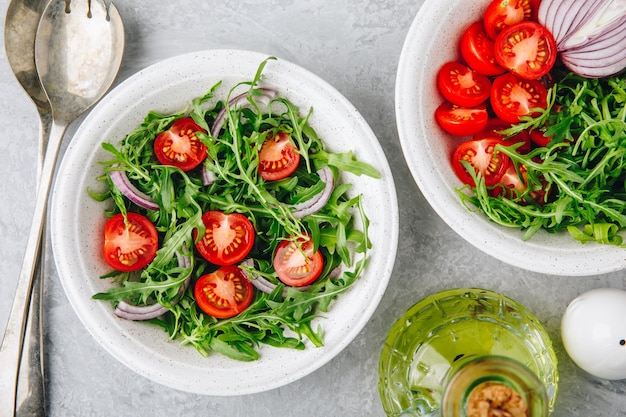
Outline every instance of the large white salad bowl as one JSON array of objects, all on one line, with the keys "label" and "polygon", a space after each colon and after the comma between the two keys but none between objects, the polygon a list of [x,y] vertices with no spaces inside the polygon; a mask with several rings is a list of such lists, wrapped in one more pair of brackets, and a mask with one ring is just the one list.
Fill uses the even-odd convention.
[{"label": "large white salad bowl", "polygon": [[260,83],[273,86],[305,113],[312,106],[313,112],[310,122],[331,151],[354,150],[358,158],[375,166],[382,175],[382,179],[345,175],[342,179],[354,184],[352,194],[363,193],[365,209],[371,220],[370,237],[373,243],[370,261],[360,279],[333,303],[328,314],[316,320],[324,329],[324,347],[316,348],[307,342],[307,348],[302,351],[261,347],[259,361],[243,363],[214,354],[203,358],[192,346],[183,346],[157,326],[120,319],[114,315],[111,303],[92,299],[93,294],[111,289],[111,281],[98,278],[108,270],[101,256],[105,206],[87,195],[87,188],[99,188],[97,177],[104,173],[99,162],[107,160],[108,155],[101,147],[102,142],[118,143],[141,123],[147,112],[174,113],[188,108],[193,98],[203,95],[218,81],[223,81],[218,98],[225,99],[230,88],[240,81],[252,81],[259,65],[268,56],[253,52],[230,50],[208,50],[171,58],[140,71],[117,87],[99,103],[80,126],[66,152],[59,170],[51,205],[52,240],[58,273],[68,299],[83,324],[98,342],[113,356],[138,373],[161,384],[183,391],[220,396],[247,394],[272,389],[294,381],[321,367],[346,347],[363,328],[375,310],[387,286],[395,259],[398,235],[398,209],[393,179],[382,149],[370,128],[354,107],[336,90],[313,74],[282,59],[268,61]]},{"label": "large white salad bowl", "polygon": [[442,64],[459,58],[458,44],[462,33],[472,23],[480,19],[491,0],[464,1],[460,0],[427,0],[417,14],[406,37],[399,62],[396,83],[396,114],[399,136],[405,158],[413,176],[423,195],[444,221],[463,238],[481,250],[506,263],[535,272],[558,275],[583,276],[606,273],[626,268],[626,249],[608,245],[582,244],[574,239],[566,232],[555,234],[540,232],[527,241],[522,241],[522,231],[502,227],[490,221],[479,211],[471,211],[462,205],[455,190],[462,186],[450,167],[449,159],[453,146],[453,138],[442,130],[435,121],[434,110],[443,101],[436,89],[435,74]]}]

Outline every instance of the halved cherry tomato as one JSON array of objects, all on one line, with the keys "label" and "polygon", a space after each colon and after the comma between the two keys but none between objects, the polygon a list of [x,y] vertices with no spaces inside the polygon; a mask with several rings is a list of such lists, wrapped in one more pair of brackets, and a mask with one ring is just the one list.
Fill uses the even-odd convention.
[{"label": "halved cherry tomato", "polygon": [[486,105],[482,104],[472,108],[461,107],[446,101],[439,106],[435,112],[435,117],[437,122],[444,130],[453,135],[458,136],[470,136],[482,130],[486,125],[488,119],[488,115]]},{"label": "halved cherry tomato", "polygon": [[119,271],[128,272],[138,270],[148,265],[155,257],[158,247],[158,235],[155,227],[150,220],[139,214],[132,212],[128,212],[126,217],[129,224],[125,223],[124,217],[121,213],[113,216],[105,224],[103,249],[105,261],[113,268]]},{"label": "halved cherry tomato", "polygon": [[242,312],[251,304],[254,294],[254,290],[252,285],[246,277],[241,269],[235,266],[223,266],[214,272],[201,276],[197,281],[194,287],[194,296],[198,305],[202,311],[211,316],[217,318],[227,318],[232,317]]},{"label": "halved cherry tomato", "polygon": [[232,265],[244,259],[251,249],[254,242],[255,232],[252,224],[248,218],[242,214],[238,213],[232,213],[228,214],[218,211],[210,211],[203,214],[202,220],[206,228],[204,235],[197,241],[198,233],[197,229],[193,232],[197,242],[196,247],[201,255],[209,262],[216,265]]},{"label": "halved cherry tomato", "polygon": [[462,142],[453,153],[451,162],[454,171],[458,178],[464,183],[475,187],[475,182],[461,162],[466,161],[472,166],[476,173],[483,177],[486,185],[490,186],[498,183],[506,171],[511,160],[504,154],[499,152],[495,152],[495,146],[502,143],[501,139],[494,137],[479,139],[473,139]]},{"label": "halved cherry tomato", "polygon": [[481,139],[487,137],[496,137],[502,139],[504,144],[507,145],[522,143],[517,149],[517,153],[528,153],[532,147],[529,133],[527,131],[523,131],[516,135],[508,137],[500,132],[510,128],[512,124],[495,117],[489,119],[485,128],[473,136],[473,139]]},{"label": "halved cherry tomato", "polygon": [[533,199],[537,204],[543,204],[548,191],[546,182],[541,179],[541,184],[533,185],[533,189],[529,190],[527,170],[526,166],[522,164],[515,164],[511,162],[497,185],[491,190],[491,194],[496,197],[502,195],[506,198],[516,201],[520,204],[527,204],[526,198],[522,199],[518,198],[527,191],[526,197]]},{"label": "halved cherry tomato", "polygon": [[517,170],[516,168],[516,164],[511,162],[508,165],[507,169],[498,183],[492,190],[492,195],[496,196],[504,195],[506,198],[514,200],[527,189],[527,178],[526,174],[527,170],[523,164],[517,164]]},{"label": "halved cherry tomato", "polygon": [[273,264],[279,279],[287,285],[296,287],[308,285],[316,280],[321,274],[324,264],[323,256],[319,250],[314,252],[314,246],[312,240],[309,238],[295,241],[287,240],[282,241],[278,246],[275,253]]},{"label": "halved cherry tomato", "polygon": [[466,107],[473,107],[482,103],[488,99],[490,91],[491,83],[487,77],[458,62],[448,62],[441,67],[438,72],[436,77],[438,89],[445,99],[459,106]]},{"label": "halved cherry tomato", "polygon": [[556,62],[557,52],[556,42],[551,33],[543,26],[536,22],[525,21],[506,28],[500,33],[494,42],[494,53],[498,64],[525,79],[537,79],[547,74],[552,68]]},{"label": "halved cherry tomato", "polygon": [[550,136],[545,136],[545,132],[543,130],[539,129],[535,129],[530,132],[530,137],[533,143],[540,147],[544,147],[548,145],[552,139],[552,137]]},{"label": "halved cherry tomato", "polygon": [[300,161],[300,155],[296,147],[292,142],[288,133],[279,131],[276,135],[265,140],[259,152],[259,164],[258,168],[261,178],[267,181],[279,180],[287,177],[295,171]]},{"label": "halved cherry tomato", "polygon": [[479,73],[488,76],[495,76],[503,73],[507,71],[496,62],[494,51],[494,43],[487,35],[482,21],[478,21],[469,26],[464,33],[461,38],[460,46],[461,52],[463,58],[470,68]]},{"label": "halved cherry tomato", "polygon": [[172,126],[167,130],[159,134],[155,139],[154,146],[155,155],[161,164],[166,165],[174,166],[184,171],[188,171],[198,166],[206,158],[206,146],[201,142],[197,136],[197,132],[207,133],[190,118],[180,118],[174,122]]},{"label": "halved cherry tomato", "polygon": [[484,16],[484,25],[487,33],[491,39],[495,39],[502,30],[508,27],[525,20],[530,20],[533,16],[531,1],[527,0],[493,0],[486,9]]},{"label": "halved cherry tomato", "polygon": [[508,122],[513,123],[519,122],[520,116],[531,115],[535,115],[537,112],[531,110],[539,108],[545,109],[547,105],[547,90],[539,80],[525,80],[511,73],[507,73],[497,77],[493,82],[490,99],[492,107],[498,117]]}]

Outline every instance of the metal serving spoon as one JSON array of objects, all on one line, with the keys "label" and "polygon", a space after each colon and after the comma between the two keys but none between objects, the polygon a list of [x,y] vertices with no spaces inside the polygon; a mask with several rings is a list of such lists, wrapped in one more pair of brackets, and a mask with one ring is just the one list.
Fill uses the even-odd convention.
[{"label": "metal serving spoon", "polygon": [[[45,400],[42,310],[43,312],[43,284],[45,261],[45,252],[42,240],[42,248],[39,255],[31,292],[25,326],[23,330],[23,346],[20,352],[18,338],[20,331],[14,327],[24,325],[17,320],[9,324],[7,328],[15,337],[10,337],[6,340],[7,346],[7,359],[14,354],[19,355],[19,361],[11,358],[10,365],[19,364],[17,379],[16,407],[18,416],[31,417],[43,417]],[[52,111],[38,76],[35,61],[35,38],[39,22],[47,2],[39,0],[12,0],[7,9],[5,24],[5,50],[8,61],[18,81],[36,106],[39,117],[38,177],[40,175],[43,163],[43,159],[52,123]],[[13,373],[8,373],[6,377],[13,377]],[[44,230],[41,236],[46,236]],[[13,345],[12,339],[16,341]]]},{"label": "metal serving spoon", "polygon": [[35,43],[35,61],[40,80],[52,108],[52,122],[38,189],[33,219],[14,301],[0,351],[0,367],[3,371],[0,375],[0,416],[14,416],[16,412],[16,391],[17,369],[25,327],[24,322],[28,308],[28,302],[40,249],[47,208],[47,202],[60,146],[67,126],[100,99],[113,83],[121,63],[124,46],[124,30],[120,15],[112,4],[107,8],[102,0],[51,0],[43,12],[37,31]]}]

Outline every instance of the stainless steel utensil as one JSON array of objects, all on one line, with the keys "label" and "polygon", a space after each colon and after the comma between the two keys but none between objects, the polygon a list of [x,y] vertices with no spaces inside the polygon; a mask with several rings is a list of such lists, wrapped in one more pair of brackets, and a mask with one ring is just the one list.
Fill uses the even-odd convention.
[{"label": "stainless steel utensil", "polygon": [[[41,173],[42,165],[52,121],[52,111],[38,76],[34,57],[36,32],[42,14],[46,5],[46,1],[20,0],[12,0],[7,9],[4,32],[5,36],[5,52],[10,65],[18,81],[35,104],[39,117],[38,177]],[[16,408],[18,416],[41,417],[45,416],[45,397],[42,313],[43,307],[43,283],[45,263],[45,252],[43,242],[37,262],[37,266],[29,297],[26,317],[21,320],[26,323],[22,329],[15,330],[15,326],[21,325],[17,320],[9,324],[16,339],[20,334],[19,330],[23,333],[22,350],[19,349],[19,343],[14,344],[10,355],[18,354],[19,359],[10,363],[19,365],[19,372],[17,378]],[[46,236],[44,230],[41,236]],[[11,377],[11,373],[6,377]]]},{"label": "stainless steel utensil", "polygon": [[40,80],[52,110],[52,122],[41,173],[34,213],[23,264],[7,328],[0,350],[0,367],[3,371],[0,375],[0,416],[15,416],[17,367],[22,344],[29,297],[40,249],[50,188],[58,154],[64,134],[69,124],[99,100],[113,83],[121,63],[124,46],[124,31],[120,15],[114,5],[106,6],[102,0],[51,0],[44,10],[38,27],[35,42],[35,61]]}]

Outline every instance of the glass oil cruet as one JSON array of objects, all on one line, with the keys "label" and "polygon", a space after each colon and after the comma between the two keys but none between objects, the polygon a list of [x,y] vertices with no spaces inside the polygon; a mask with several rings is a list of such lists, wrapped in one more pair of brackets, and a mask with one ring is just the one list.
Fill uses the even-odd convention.
[{"label": "glass oil cruet", "polygon": [[501,415],[515,417],[547,417],[553,408],[558,388],[557,360],[549,336],[536,317],[514,300],[490,290],[472,288],[445,290],[427,297],[412,306],[392,327],[382,350],[379,363],[379,392],[384,410],[389,417],[406,416],[477,417]]}]

